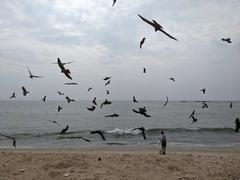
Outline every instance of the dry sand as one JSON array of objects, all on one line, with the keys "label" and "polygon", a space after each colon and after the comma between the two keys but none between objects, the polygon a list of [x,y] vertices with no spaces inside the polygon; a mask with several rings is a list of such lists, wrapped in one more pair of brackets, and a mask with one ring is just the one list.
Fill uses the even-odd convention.
[{"label": "dry sand", "polygon": [[159,155],[157,149],[143,149],[139,150],[135,149],[116,149],[97,149],[53,150],[0,150],[0,180],[13,180],[11,179],[28,180],[32,179],[37,180],[47,180],[52,179],[60,180],[62,179],[67,180],[71,179],[82,180],[80,179],[97,180],[106,179],[111,180],[115,180],[119,179],[124,180],[128,179],[135,180],[147,179],[148,180],[206,180],[240,180],[240,149],[228,150],[230,149],[187,149],[176,149],[170,150],[167,155]]}]

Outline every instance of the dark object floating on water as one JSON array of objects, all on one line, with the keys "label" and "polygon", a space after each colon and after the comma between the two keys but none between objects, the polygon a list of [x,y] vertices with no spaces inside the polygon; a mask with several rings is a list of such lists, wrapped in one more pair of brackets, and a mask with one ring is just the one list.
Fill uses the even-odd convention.
[{"label": "dark object floating on water", "polygon": [[90,107],[88,107],[86,108],[90,111],[94,111],[96,107],[94,106]]},{"label": "dark object floating on water", "polygon": [[138,101],[136,99],[134,95],[133,97],[133,101],[134,103],[138,103]]},{"label": "dark object floating on water", "polygon": [[140,128],[135,128],[130,131],[133,131],[138,130],[142,132],[142,135],[145,140],[146,140],[145,129],[143,126]]},{"label": "dark object floating on water", "polygon": [[232,43],[231,39],[229,38],[222,38],[222,41],[224,41],[228,43]]},{"label": "dark object floating on water", "polygon": [[150,115],[146,114],[147,110],[146,111],[146,107],[142,107],[144,108],[139,108],[139,111],[138,111],[134,109],[132,109],[133,112],[138,113],[146,117],[152,117]]},{"label": "dark object floating on water", "polygon": [[24,86],[22,86],[23,95],[26,96],[29,92],[29,90],[28,92]]},{"label": "dark object floating on water", "polygon": [[168,96],[166,96],[167,101],[166,99],[166,102],[162,105],[165,107],[168,103]]},{"label": "dark object floating on water", "polygon": [[46,102],[46,97],[45,95],[42,99],[43,102]]},{"label": "dark object floating on water", "polygon": [[69,128],[69,125],[68,125],[63,129],[62,130],[60,133],[61,134],[65,134]]},{"label": "dark object floating on water", "polygon": [[16,139],[13,137],[5,135],[0,133],[1,136],[11,139],[13,141],[13,145],[16,149]]},{"label": "dark object floating on water", "polygon": [[144,44],[146,38],[144,36],[140,42],[140,49],[141,49],[143,44]]},{"label": "dark object floating on water", "polygon": [[70,75],[71,73],[69,69],[65,69],[65,68],[60,59],[59,57],[58,60],[58,64],[61,70],[61,73],[64,73],[66,77],[72,80],[72,77]]},{"label": "dark object floating on water", "polygon": [[155,31],[155,32],[160,31],[170,38],[176,40],[177,42],[177,39],[169,34],[163,30],[163,27],[154,20],[151,21],[153,22],[150,21],[138,14],[139,17],[145,22],[154,27]]},{"label": "dark object floating on water", "polygon": [[29,76],[31,79],[36,78],[42,78],[44,76],[37,76],[32,74],[28,66],[28,71],[30,75]]},{"label": "dark object floating on water", "polygon": [[115,113],[110,115],[104,116],[107,117],[113,117],[111,118],[115,117],[118,117],[120,115]]},{"label": "dark object floating on water", "polygon": [[64,109],[60,106],[58,106],[58,112],[59,112]]},{"label": "dark object floating on water", "polygon": [[104,136],[102,131],[98,130],[94,131],[90,131],[91,134],[99,134],[101,136],[102,140],[106,140]]},{"label": "dark object floating on water", "polygon": [[101,104],[100,108],[104,107],[102,106],[105,105],[109,105],[113,102],[107,100],[107,99]]},{"label": "dark object floating on water", "polygon": [[10,99],[15,98],[16,98],[15,93],[14,91],[12,95],[10,98]]},{"label": "dark object floating on water", "polygon": [[236,133],[239,132],[240,127],[240,123],[239,118],[236,118],[235,123],[235,131]]},{"label": "dark object floating on water", "polygon": [[75,82],[71,83],[66,83],[63,85],[78,85],[78,83],[73,83]]},{"label": "dark object floating on water", "polygon": [[76,101],[74,99],[70,99],[67,95],[65,98],[69,104],[71,101],[74,102]]}]

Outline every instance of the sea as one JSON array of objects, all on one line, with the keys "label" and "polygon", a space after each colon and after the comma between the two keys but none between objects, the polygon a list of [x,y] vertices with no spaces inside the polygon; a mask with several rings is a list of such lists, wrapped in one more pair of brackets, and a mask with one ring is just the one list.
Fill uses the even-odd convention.
[{"label": "sea", "polygon": [[[137,104],[130,101],[112,101],[112,104],[103,106],[101,109],[100,104],[104,101],[97,101],[98,104],[94,112],[87,111],[87,107],[92,107],[91,101],[76,101],[69,104],[65,101],[48,101],[44,102],[38,101],[0,101],[0,133],[12,137],[16,138],[16,148],[51,148],[56,148],[107,147],[115,146],[152,147],[158,147],[159,139],[161,136],[161,131],[165,132],[168,147],[240,147],[240,133],[234,133],[235,123],[235,119],[240,116],[240,101],[234,101],[232,109],[229,107],[230,101],[213,101],[207,102],[209,108],[202,108],[202,103],[199,101],[171,101],[164,107],[164,101],[139,101]],[[12,140],[0,135],[0,148],[13,148]],[[152,117],[147,117],[134,113],[131,109],[137,109],[140,107],[146,107],[147,113]],[[101,130],[107,140],[102,140],[98,134],[91,134],[90,131]],[[146,141],[143,137],[141,131],[137,130],[132,131],[134,128],[143,127],[146,129]],[[195,111],[195,117],[199,120],[192,124],[192,119],[188,118],[194,109]],[[65,134],[60,134],[61,130],[66,127],[68,124],[69,128]],[[104,117],[114,113],[120,114],[118,117]],[[63,111],[57,112],[57,105],[63,106]],[[86,141],[83,138],[90,140],[90,142]]]}]

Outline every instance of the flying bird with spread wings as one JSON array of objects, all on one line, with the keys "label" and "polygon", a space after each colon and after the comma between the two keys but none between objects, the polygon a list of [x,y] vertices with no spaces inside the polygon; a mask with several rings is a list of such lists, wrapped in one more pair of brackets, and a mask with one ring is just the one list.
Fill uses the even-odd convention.
[{"label": "flying bird with spread wings", "polygon": [[29,90],[28,92],[24,86],[22,86],[23,95],[26,96],[29,92]]},{"label": "flying bird with spread wings", "polygon": [[58,60],[58,64],[61,70],[61,73],[64,73],[66,77],[72,80],[72,77],[70,75],[71,73],[69,69],[65,69],[65,68],[60,59],[59,57]]},{"label": "flying bird with spread wings", "polygon": [[28,66],[29,78],[33,79],[34,78],[42,78],[44,76],[37,76],[32,74],[29,68]]}]

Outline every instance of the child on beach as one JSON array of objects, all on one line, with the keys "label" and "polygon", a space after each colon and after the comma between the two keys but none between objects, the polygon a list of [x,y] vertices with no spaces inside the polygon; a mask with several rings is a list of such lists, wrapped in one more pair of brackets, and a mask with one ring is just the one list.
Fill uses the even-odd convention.
[{"label": "child on beach", "polygon": [[161,142],[162,150],[159,152],[162,154],[166,154],[166,148],[167,142],[165,134],[164,136],[164,131],[161,131],[161,133],[162,137],[160,138],[159,139],[159,146]]}]

